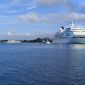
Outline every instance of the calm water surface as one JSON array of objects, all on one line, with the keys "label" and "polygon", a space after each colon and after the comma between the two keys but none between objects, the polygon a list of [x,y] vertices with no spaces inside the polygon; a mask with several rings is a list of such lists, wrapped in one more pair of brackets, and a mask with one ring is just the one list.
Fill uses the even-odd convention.
[{"label": "calm water surface", "polygon": [[49,45],[43,44],[0,44],[0,85],[85,85],[85,45],[83,44],[53,44]]}]

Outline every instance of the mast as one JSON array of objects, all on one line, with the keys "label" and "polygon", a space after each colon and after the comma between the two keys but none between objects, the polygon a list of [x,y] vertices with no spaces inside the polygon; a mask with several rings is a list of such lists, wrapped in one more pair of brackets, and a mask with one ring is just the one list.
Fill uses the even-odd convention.
[{"label": "mast", "polygon": [[73,20],[71,26],[74,27],[75,26],[73,22]]},{"label": "mast", "polygon": [[72,22],[69,26],[72,30],[75,26],[75,25],[72,20]]}]

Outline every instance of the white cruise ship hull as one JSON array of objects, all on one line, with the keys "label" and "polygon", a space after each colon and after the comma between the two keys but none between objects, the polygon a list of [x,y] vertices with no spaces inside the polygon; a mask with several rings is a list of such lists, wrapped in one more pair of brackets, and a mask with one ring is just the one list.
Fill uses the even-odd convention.
[{"label": "white cruise ship hull", "polygon": [[53,43],[64,43],[77,44],[85,44],[85,38],[64,38],[66,39],[60,38],[56,38],[58,39],[53,39]]}]

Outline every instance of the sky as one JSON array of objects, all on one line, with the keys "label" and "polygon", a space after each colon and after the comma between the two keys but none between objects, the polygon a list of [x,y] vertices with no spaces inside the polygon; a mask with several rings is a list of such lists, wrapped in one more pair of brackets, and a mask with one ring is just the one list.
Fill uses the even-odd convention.
[{"label": "sky", "polygon": [[40,35],[41,36],[48,35],[50,34],[51,36],[51,33],[55,33],[58,28],[63,25],[64,26],[68,26],[66,25],[71,24],[72,20],[76,25],[80,25],[85,27],[85,0],[0,0],[0,35],[2,38],[2,35],[7,36],[11,36],[16,35],[21,37],[23,36],[27,37],[28,35],[28,37]]}]

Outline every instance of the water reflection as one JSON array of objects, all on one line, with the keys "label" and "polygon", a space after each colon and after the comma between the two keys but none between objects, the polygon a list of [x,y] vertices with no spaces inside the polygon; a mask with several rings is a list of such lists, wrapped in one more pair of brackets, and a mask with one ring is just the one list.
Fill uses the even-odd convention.
[{"label": "water reflection", "polygon": [[71,47],[75,49],[85,49],[85,44],[72,44]]},{"label": "water reflection", "polygon": [[[63,57],[61,58],[65,61],[63,61],[64,65],[64,69],[67,70],[68,76],[67,74],[69,81],[69,85],[85,85],[85,45],[83,44],[60,44],[56,45],[57,47],[56,48],[60,51],[57,53],[61,54],[58,56]],[[63,66],[62,67],[63,69]]]},{"label": "water reflection", "polygon": [[85,49],[85,44],[56,44],[56,47],[58,47],[62,49],[67,49],[65,48],[74,49]]}]

